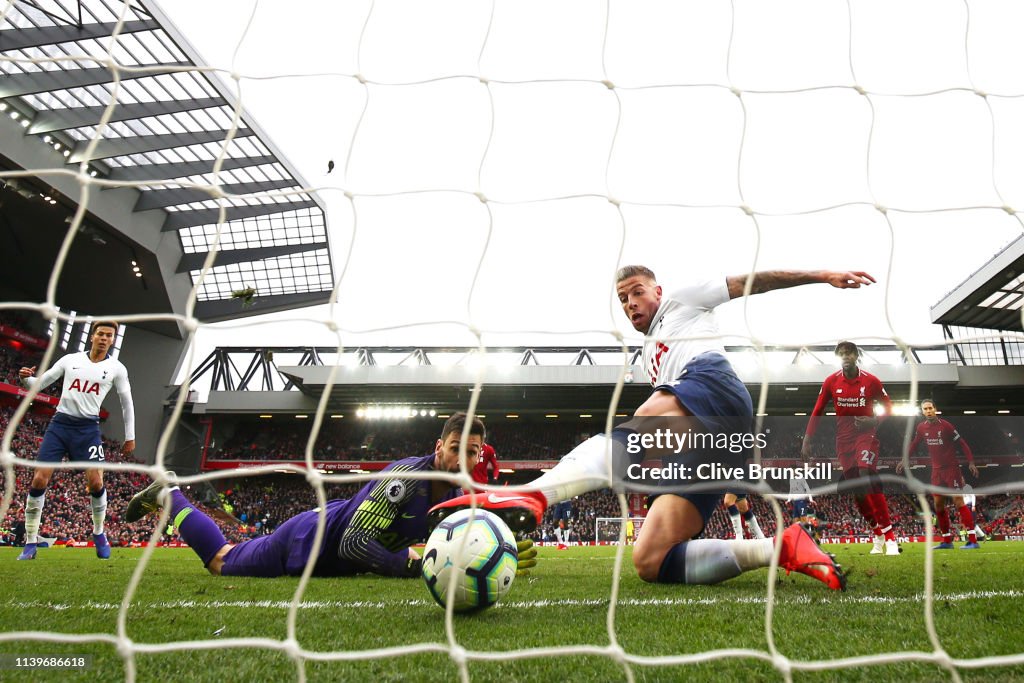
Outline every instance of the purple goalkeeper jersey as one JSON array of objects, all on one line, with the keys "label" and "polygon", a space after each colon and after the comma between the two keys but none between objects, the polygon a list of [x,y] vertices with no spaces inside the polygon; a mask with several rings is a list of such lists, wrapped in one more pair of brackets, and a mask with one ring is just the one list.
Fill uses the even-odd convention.
[{"label": "purple goalkeeper jersey", "polygon": [[[379,479],[369,481],[352,499],[327,501],[324,537],[314,569],[315,576],[338,576],[369,572],[393,576],[409,576],[408,547],[427,538],[427,511],[437,503],[461,495],[461,488],[451,486],[436,502],[430,499],[432,480],[401,479],[402,472],[434,471],[435,454],[411,457],[394,462],[383,470]],[[226,556],[222,575],[259,576],[301,575],[312,550],[318,516],[317,510],[310,510],[291,518],[270,535],[244,542],[233,548]]]}]

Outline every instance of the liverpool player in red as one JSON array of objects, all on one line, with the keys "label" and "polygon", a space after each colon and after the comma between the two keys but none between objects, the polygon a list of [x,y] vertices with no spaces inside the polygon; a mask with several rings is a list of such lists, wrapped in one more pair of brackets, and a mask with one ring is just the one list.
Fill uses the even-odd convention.
[{"label": "liverpool player in red", "polygon": [[[932,485],[959,490],[963,490],[964,482],[956,453],[958,447],[966,458],[971,475],[977,477],[978,473],[970,447],[951,423],[938,417],[935,404],[932,400],[926,399],[920,404],[925,420],[917,426],[915,436],[909,447],[909,452],[912,456],[922,442],[926,445],[932,464]],[[933,497],[937,520],[943,541],[934,549],[953,549],[949,515],[946,505],[947,495],[935,493]],[[959,513],[963,529],[968,530],[968,542],[960,549],[979,549],[973,516],[962,495],[953,495],[952,499]],[[897,474],[903,471],[903,463],[899,462],[896,469]]]},{"label": "liverpool player in red", "polygon": [[831,401],[837,414],[836,449],[843,481],[849,482],[847,490],[852,489],[859,511],[874,529],[874,545],[870,554],[898,555],[900,551],[892,526],[887,501],[877,478],[878,440],[876,436],[877,420],[874,411],[876,401],[883,405],[885,415],[891,414],[892,403],[880,380],[859,368],[860,349],[853,342],[843,341],[838,344],[835,351],[842,364],[842,370],[827,377],[823,384],[806,429],[801,454],[805,460],[809,459],[811,442],[826,405]]},{"label": "liverpool player in red", "polygon": [[[499,473],[499,466],[495,450],[492,445],[484,443],[481,449],[477,464],[472,469],[470,473],[474,482],[481,484],[485,484],[489,483],[489,479],[496,483]],[[488,466],[490,466],[492,473],[492,477],[488,478]]]}]

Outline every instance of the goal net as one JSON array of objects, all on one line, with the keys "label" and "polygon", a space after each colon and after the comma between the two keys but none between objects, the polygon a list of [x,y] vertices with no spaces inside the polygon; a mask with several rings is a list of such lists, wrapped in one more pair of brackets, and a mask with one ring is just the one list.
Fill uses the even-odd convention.
[{"label": "goal net", "polygon": [[607,544],[624,542],[631,545],[636,541],[644,521],[643,517],[624,517],[611,518],[601,517],[595,519],[595,533],[594,540],[596,544]]},{"label": "goal net", "polygon": [[[193,265],[194,285],[184,309],[132,316],[96,307],[125,323],[172,320],[188,333],[188,348],[164,435],[147,464],[107,463],[104,469],[167,482],[168,438],[178,428],[198,358],[225,339],[331,344],[339,353],[374,344],[432,343],[477,346],[480,370],[461,407],[476,414],[489,349],[514,344],[598,343],[622,347],[622,368],[603,428],[637,407],[620,402],[623,385],[634,381],[627,346],[641,341],[618,309],[612,281],[617,266],[643,262],[668,282],[777,269],[857,268],[878,275],[879,285],[851,297],[820,287],[780,294],[775,305],[736,301],[719,311],[720,340],[749,347],[733,363],[760,376],[759,417],[772,401],[771,349],[832,344],[841,339],[894,344],[906,352],[937,343],[927,306],[1022,232],[1018,209],[1024,202],[1024,74],[1021,35],[1024,13],[1018,3],[943,0],[896,3],[809,0],[708,2],[449,2],[237,3],[11,0],[0,5],[0,97],[15,126],[26,116],[13,86],[40,72],[71,67],[83,80],[109,70],[100,93],[72,83],[79,107],[103,110],[100,124],[74,128],[74,151],[27,129],[24,139],[53,148],[53,165],[0,171],[7,188],[29,177],[72,177],[81,191],[45,295],[34,301],[0,302],[0,312],[26,311],[65,321],[57,288],[71,244],[90,237],[85,213],[114,191],[157,183],[94,173],[87,160],[110,139],[158,134],[120,127],[122,109],[153,104],[119,101],[119,81],[178,72],[216,76],[236,96],[240,109],[224,108],[209,127],[223,135],[186,163],[211,163],[213,170],[157,179],[161,188],[202,194],[193,207],[214,212],[208,226],[163,233],[163,239],[207,239],[210,257]],[[135,681],[144,659],[218,651],[227,663],[215,678],[233,677],[255,650],[280,656],[300,680],[338,672],[325,666],[371,661],[378,677],[401,657],[443,656],[464,681],[533,661],[602,667],[600,676],[657,679],[663,667],[696,667],[709,678],[731,665],[790,681],[802,673],[922,665],[912,675],[956,679],[977,668],[1020,676],[1021,648],[966,653],[940,621],[935,564],[929,543],[911,597],[925,643],[904,649],[896,635],[834,651],[794,651],[780,641],[780,629],[802,630],[782,609],[818,599],[779,601],[778,550],[756,602],[763,608],[763,637],[745,645],[651,650],[630,630],[637,621],[662,628],[631,610],[677,606],[691,616],[743,602],[681,585],[670,597],[623,596],[624,576],[633,576],[624,542],[641,527],[619,495],[621,518],[597,518],[594,538],[620,543],[607,567],[606,595],[497,607],[477,629],[447,611],[430,636],[409,643],[396,616],[383,635],[346,648],[310,645],[304,614],[337,620],[360,608],[398,613],[423,606],[376,597],[339,604],[306,568],[293,591],[241,600],[187,596],[175,604],[184,622],[134,627],[161,560],[150,543],[116,601],[91,604],[116,616],[103,632],[80,632],[68,621],[41,619],[16,593],[32,576],[4,569],[8,613],[0,637],[0,652],[45,651],[46,644],[100,644],[116,651],[126,680]],[[329,306],[216,325],[201,322],[194,313],[199,300],[259,297],[236,267],[215,264],[215,257],[246,241],[244,226],[229,217],[220,173],[249,132],[239,125],[243,105],[310,178],[311,187],[281,189],[271,177],[242,188],[234,199],[291,202],[315,192],[327,202],[335,269]],[[538,643],[520,631],[496,648],[475,647],[470,630],[500,632],[550,606],[591,610],[579,615],[581,637]],[[38,469],[31,445],[18,440],[30,407],[27,399],[13,410],[2,435],[0,521],[24,497],[16,473]],[[312,423],[303,463],[282,468],[303,474],[322,509],[329,484],[370,482],[375,474],[331,475],[315,468],[314,441],[330,415],[330,395],[341,370],[333,366]],[[857,599],[821,596],[820,619],[853,618],[860,605],[887,604],[885,574],[850,578],[872,588]],[[259,637],[222,636],[211,615],[240,606],[279,611]],[[175,23],[210,65],[191,65],[153,26],[154,18]],[[267,248],[267,259],[287,259],[291,226],[274,226],[285,232]],[[45,42],[55,27],[79,26],[82,37],[59,46]],[[911,405],[923,396],[916,363],[907,364]],[[255,465],[231,473],[244,478],[282,469],[281,465]],[[42,356],[40,372],[61,355],[55,337]],[[156,542],[171,521],[164,510],[148,540]],[[226,476],[207,473],[178,480],[190,485]],[[239,587],[225,581],[208,590],[221,596]],[[769,498],[779,526],[784,519],[778,501]],[[927,487],[912,488],[924,510]],[[58,468],[80,478],[81,464]],[[75,580],[102,583],[100,571]],[[465,466],[456,481],[471,486]],[[281,265],[276,280],[295,276]]]}]

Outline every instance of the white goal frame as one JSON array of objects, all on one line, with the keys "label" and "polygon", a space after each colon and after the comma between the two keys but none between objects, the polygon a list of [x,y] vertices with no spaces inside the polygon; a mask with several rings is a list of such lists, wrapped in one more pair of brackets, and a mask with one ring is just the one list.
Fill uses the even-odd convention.
[{"label": "white goal frame", "polygon": [[634,526],[634,532],[632,540],[621,533],[621,525],[620,531],[616,531],[614,535],[616,539],[603,541],[610,545],[615,545],[619,543],[618,538],[623,538],[626,545],[633,545],[646,518],[641,516],[632,516],[628,517],[595,517],[594,538],[595,544],[602,544],[600,530],[601,522],[620,524],[623,522],[633,522]]}]

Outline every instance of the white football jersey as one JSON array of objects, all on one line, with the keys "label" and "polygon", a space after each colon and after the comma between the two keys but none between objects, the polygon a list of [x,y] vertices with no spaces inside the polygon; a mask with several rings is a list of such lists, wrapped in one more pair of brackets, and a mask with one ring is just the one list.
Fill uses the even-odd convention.
[{"label": "white football jersey", "polygon": [[807,480],[801,477],[793,476],[789,481],[790,489],[787,501],[807,499],[813,501],[813,496],[810,495],[810,488]]},{"label": "white football jersey", "polygon": [[[725,355],[725,348],[721,341],[713,310],[717,306],[730,300],[726,279],[722,277],[687,287],[663,296],[658,310],[653,319],[644,344],[643,353],[643,364],[654,386],[678,378],[686,364],[696,356],[711,351]],[[677,337],[706,337],[707,338],[682,340]]]},{"label": "white football jersey", "polygon": [[25,380],[30,386],[38,381],[41,390],[63,376],[63,388],[57,411],[78,418],[98,419],[102,402],[111,388],[116,387],[121,405],[125,430],[125,440],[134,440],[135,432],[133,404],[127,370],[123,364],[109,356],[97,363],[92,362],[87,351],[65,355],[38,379],[30,377]]}]

